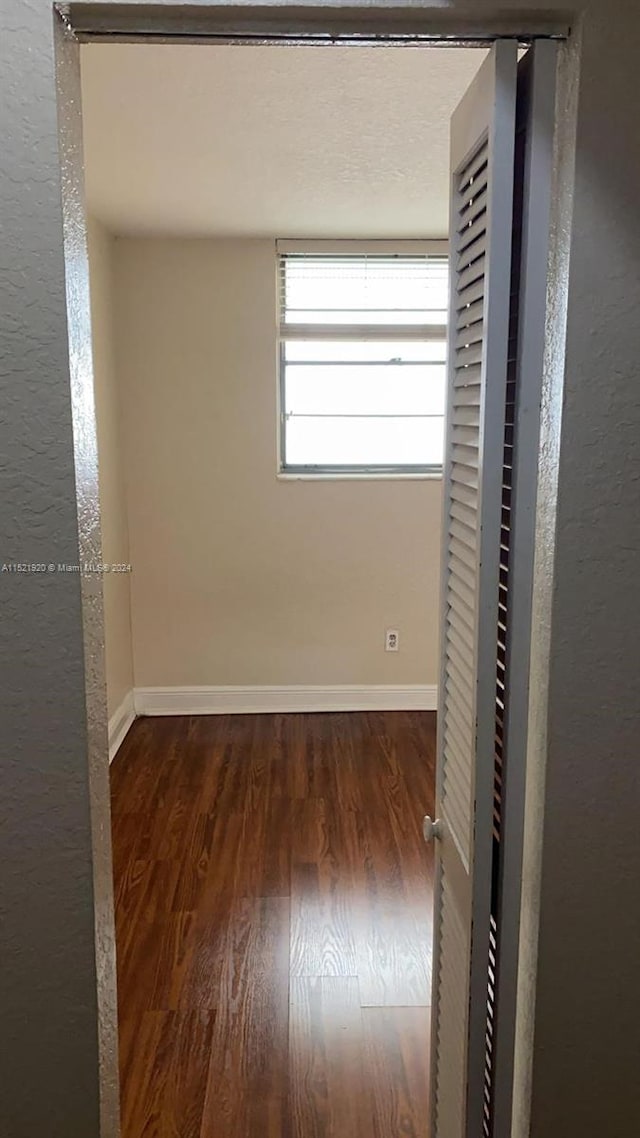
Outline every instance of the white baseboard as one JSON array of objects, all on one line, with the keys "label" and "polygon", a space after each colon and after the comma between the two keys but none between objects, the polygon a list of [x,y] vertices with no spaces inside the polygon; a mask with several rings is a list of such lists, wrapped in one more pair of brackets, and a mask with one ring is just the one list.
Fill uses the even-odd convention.
[{"label": "white baseboard", "polygon": [[134,691],[130,690],[127,694],[108,722],[109,762],[111,763],[128,732],[136,716],[134,705]]},{"label": "white baseboard", "polygon": [[285,686],[225,686],[136,688],[134,692],[135,715],[190,715],[309,712],[384,710],[437,710],[437,687],[433,685],[343,685],[337,686],[311,685],[289,685]]}]

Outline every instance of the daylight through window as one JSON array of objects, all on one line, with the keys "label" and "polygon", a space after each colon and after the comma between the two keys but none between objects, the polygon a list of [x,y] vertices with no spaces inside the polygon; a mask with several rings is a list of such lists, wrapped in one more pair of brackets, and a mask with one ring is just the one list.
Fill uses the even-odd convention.
[{"label": "daylight through window", "polygon": [[278,244],[280,328],[281,468],[285,473],[440,473],[442,469],[446,378],[446,339],[448,267],[446,256],[417,252],[414,242],[409,253],[353,252],[353,242],[348,253],[290,251],[291,243]]}]

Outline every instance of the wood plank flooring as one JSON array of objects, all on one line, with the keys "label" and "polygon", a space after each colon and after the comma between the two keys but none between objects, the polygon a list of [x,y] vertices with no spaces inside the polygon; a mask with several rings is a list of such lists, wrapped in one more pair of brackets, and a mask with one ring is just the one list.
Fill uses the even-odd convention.
[{"label": "wood plank flooring", "polygon": [[146,718],[135,722],[111,769],[119,997],[122,1138],[427,1138],[429,1013],[432,924],[432,852],[421,840],[421,818],[434,809],[435,714],[409,712]]}]

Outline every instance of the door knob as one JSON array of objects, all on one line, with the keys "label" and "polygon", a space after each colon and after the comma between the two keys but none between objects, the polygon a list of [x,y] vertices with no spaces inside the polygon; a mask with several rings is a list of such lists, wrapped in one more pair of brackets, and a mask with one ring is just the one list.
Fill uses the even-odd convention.
[{"label": "door knob", "polygon": [[424,840],[428,843],[440,838],[442,833],[442,822],[438,819],[432,820],[430,816],[426,815],[423,820],[423,830]]}]

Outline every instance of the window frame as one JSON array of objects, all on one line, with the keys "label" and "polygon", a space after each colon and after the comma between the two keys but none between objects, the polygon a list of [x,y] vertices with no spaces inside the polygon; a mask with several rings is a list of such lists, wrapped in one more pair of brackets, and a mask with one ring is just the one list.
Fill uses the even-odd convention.
[{"label": "window frame", "polygon": [[[390,256],[423,256],[449,259],[449,242],[445,239],[399,240],[374,240],[366,241],[354,239],[312,240],[278,239],[275,244],[278,393],[277,421],[278,427],[277,451],[278,455],[277,478],[285,480],[431,480],[441,480],[443,476],[443,464],[286,464],[286,406],[285,383],[286,370],[285,349],[287,339],[281,335],[280,284],[280,257],[291,253],[300,256],[363,256],[367,255]],[[447,321],[442,328],[442,335],[431,339],[448,341],[448,315]],[[425,337],[415,337],[423,341]]]}]

